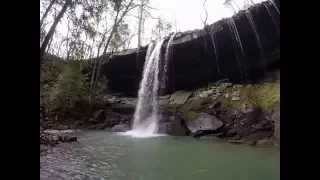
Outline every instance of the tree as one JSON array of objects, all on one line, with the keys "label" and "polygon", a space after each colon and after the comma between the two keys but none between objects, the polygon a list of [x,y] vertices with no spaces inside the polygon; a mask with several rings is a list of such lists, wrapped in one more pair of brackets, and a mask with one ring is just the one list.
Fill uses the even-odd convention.
[{"label": "tree", "polygon": [[44,21],[46,18],[53,5],[55,4],[56,0],[50,0],[50,4],[49,5],[45,11],[40,21],[40,30],[42,26],[44,22]]},{"label": "tree", "polygon": [[54,21],[54,22],[51,27],[48,33],[44,39],[44,40],[40,48],[40,64],[42,61],[42,59],[48,44],[50,39],[54,32],[58,23],[62,17],[65,13],[68,7],[71,6],[72,2],[72,0],[66,0],[66,1],[61,10]]},{"label": "tree", "polygon": [[[235,13],[240,10],[240,7],[236,4],[234,0],[225,0],[223,4],[225,7],[230,8],[235,12],[233,13]],[[234,7],[235,5],[237,8],[237,9]]]},{"label": "tree", "polygon": [[116,29],[114,36],[110,43],[110,46],[111,52],[115,52],[119,51],[120,48],[125,49],[126,45],[126,42],[129,38],[130,40],[130,32],[128,24],[122,23],[116,28]]},{"label": "tree", "polygon": [[142,25],[143,26],[144,19],[145,21],[144,12],[146,11],[145,8],[149,2],[149,0],[140,0],[139,11],[139,15],[138,19],[139,17],[138,26],[138,48],[142,47],[141,46],[141,37],[143,29]]},{"label": "tree", "polygon": [[156,25],[155,26],[152,30],[152,34],[155,38],[155,40],[160,40],[164,37],[168,35],[169,35],[169,34],[172,30],[172,23],[160,18],[159,18]]},{"label": "tree", "polygon": [[207,25],[207,21],[208,13],[205,7],[206,1],[207,0],[204,0],[203,7],[205,11],[205,19],[203,20],[200,14],[200,18],[204,25],[205,27]]},{"label": "tree", "polygon": [[[119,25],[122,21],[129,11],[137,7],[138,5],[133,3],[133,0],[128,0],[130,1],[126,4],[125,2],[127,1],[123,0],[111,0],[113,9],[115,13],[114,21],[112,26],[111,31],[107,40],[104,47],[103,54],[104,55],[105,55],[115,32],[116,32]],[[93,80],[94,84],[93,89],[96,84],[100,74],[101,60],[99,60],[97,71],[96,75],[93,74]]]}]

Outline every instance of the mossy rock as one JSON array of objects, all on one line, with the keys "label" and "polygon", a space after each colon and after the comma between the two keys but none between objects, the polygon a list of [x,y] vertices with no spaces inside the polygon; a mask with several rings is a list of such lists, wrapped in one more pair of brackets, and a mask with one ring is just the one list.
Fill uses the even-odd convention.
[{"label": "mossy rock", "polygon": [[195,119],[196,118],[197,118],[198,113],[194,111],[191,111],[183,113],[183,118],[188,121],[191,120]]},{"label": "mossy rock", "polygon": [[183,104],[192,96],[192,92],[190,91],[176,91],[175,93],[170,96],[169,100],[170,104],[182,105]]},{"label": "mossy rock", "polygon": [[204,109],[206,104],[210,103],[211,102],[212,102],[211,98],[204,98],[196,97],[198,98],[193,98],[191,99],[186,103],[182,106],[182,112],[197,111]]},{"label": "mossy rock", "polygon": [[[242,87],[240,86],[236,86],[232,88],[225,89],[224,93],[224,95],[219,98],[219,99],[222,103],[222,108],[229,110],[227,109],[243,110],[244,106],[248,106],[259,107],[263,108],[266,111],[270,112],[281,109],[280,108],[280,85],[279,81],[274,83],[267,83],[259,85],[247,85]],[[237,96],[237,100],[232,100],[232,95],[233,93],[238,91]],[[230,94],[228,98],[227,99],[225,95],[225,94]]]}]

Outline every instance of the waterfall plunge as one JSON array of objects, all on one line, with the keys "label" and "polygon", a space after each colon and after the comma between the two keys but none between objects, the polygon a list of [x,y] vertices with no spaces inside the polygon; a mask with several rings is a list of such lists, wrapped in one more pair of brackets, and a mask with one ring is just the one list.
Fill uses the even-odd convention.
[{"label": "waterfall plunge", "polygon": [[165,78],[167,71],[168,56],[167,54],[170,49],[170,45],[173,40],[174,35],[170,39],[167,45],[166,51],[165,62],[164,66],[160,67],[161,53],[161,49],[164,41],[157,42],[156,45],[152,42],[148,47],[143,72],[143,74],[139,89],[137,106],[135,111],[134,118],[133,129],[125,133],[134,137],[146,137],[159,136],[158,131],[158,92],[160,84],[159,83],[159,75],[160,71],[165,73],[161,74],[163,76],[160,83],[164,88],[165,82]]}]

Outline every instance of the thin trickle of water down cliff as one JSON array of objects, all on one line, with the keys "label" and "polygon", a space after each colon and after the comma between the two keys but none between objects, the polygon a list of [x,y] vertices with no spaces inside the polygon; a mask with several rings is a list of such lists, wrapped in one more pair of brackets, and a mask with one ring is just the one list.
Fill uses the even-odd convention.
[{"label": "thin trickle of water down cliff", "polygon": [[[147,137],[152,136],[157,134],[158,130],[158,96],[159,86],[164,87],[166,83],[166,77],[168,62],[169,57],[170,45],[175,35],[174,33],[170,39],[171,40],[167,45],[164,63],[160,62],[162,57],[161,50],[164,40],[160,41],[155,44],[154,43],[150,43],[147,50],[142,79],[140,83],[138,94],[138,99],[137,106],[135,111],[134,118],[133,129],[126,133],[133,136],[143,137]],[[161,74],[161,79],[159,78]]]}]

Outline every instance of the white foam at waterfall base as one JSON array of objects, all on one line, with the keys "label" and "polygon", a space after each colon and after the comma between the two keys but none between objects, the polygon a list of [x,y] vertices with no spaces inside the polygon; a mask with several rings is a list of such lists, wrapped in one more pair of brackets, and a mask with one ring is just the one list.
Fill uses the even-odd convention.
[{"label": "white foam at waterfall base", "polygon": [[157,134],[158,125],[157,121],[157,117],[153,115],[154,116],[149,117],[142,123],[137,127],[129,131],[122,133],[118,133],[121,135],[125,135],[140,138],[146,138],[153,137],[166,136],[166,134]]}]

